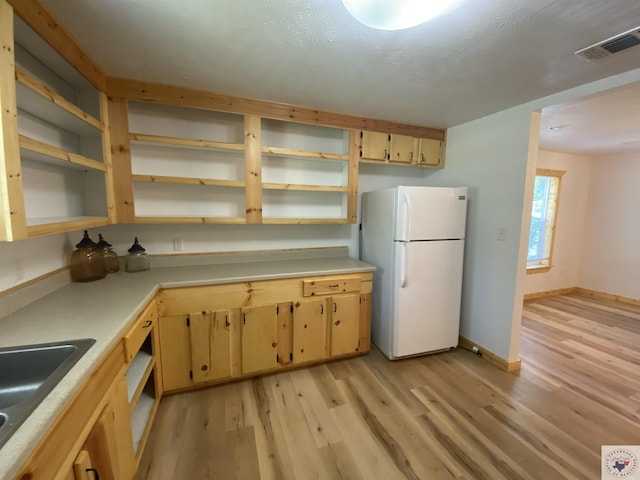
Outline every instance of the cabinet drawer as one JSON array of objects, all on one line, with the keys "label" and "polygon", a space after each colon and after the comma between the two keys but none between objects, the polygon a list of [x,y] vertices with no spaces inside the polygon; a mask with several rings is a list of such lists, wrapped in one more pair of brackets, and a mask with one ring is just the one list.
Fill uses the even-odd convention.
[{"label": "cabinet drawer", "polygon": [[359,291],[361,280],[360,276],[355,276],[353,277],[341,277],[329,279],[317,279],[303,280],[303,296],[306,297],[320,295]]},{"label": "cabinet drawer", "polygon": [[152,301],[138,318],[133,326],[124,337],[124,346],[125,360],[128,364],[133,359],[147,336],[151,331],[155,325],[157,318],[157,309],[156,302]]}]

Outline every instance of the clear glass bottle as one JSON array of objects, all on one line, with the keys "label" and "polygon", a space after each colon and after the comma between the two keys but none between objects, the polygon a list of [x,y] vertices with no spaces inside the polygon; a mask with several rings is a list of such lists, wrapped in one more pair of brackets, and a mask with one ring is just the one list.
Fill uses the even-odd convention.
[{"label": "clear glass bottle", "polygon": [[96,246],[101,250],[105,260],[106,274],[118,272],[120,267],[117,253],[113,250],[112,245],[105,240],[101,234],[99,234],[99,241]]},{"label": "clear glass bottle", "polygon": [[70,272],[72,281],[77,282],[87,282],[100,279],[106,277],[106,267],[105,258],[95,242],[91,240],[85,229],[83,238],[76,246],[76,250],[71,254],[70,263]]},{"label": "clear glass bottle", "polygon": [[126,258],[126,272],[135,272],[146,271],[150,269],[150,263],[148,255],[145,253],[145,249],[139,244],[137,236],[135,237],[133,246],[127,251],[129,252]]}]

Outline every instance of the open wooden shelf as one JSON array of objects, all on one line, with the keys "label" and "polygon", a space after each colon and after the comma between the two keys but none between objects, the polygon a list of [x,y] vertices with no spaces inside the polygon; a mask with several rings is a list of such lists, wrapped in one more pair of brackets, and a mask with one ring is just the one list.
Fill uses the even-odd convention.
[{"label": "open wooden shelf", "polygon": [[247,222],[245,217],[192,217],[160,216],[135,216],[135,223],[148,224],[162,223],[181,224],[245,224]]},{"label": "open wooden shelf", "polygon": [[19,135],[19,141],[21,157],[41,162],[81,169],[91,169],[99,171],[106,172],[107,168],[104,163],[88,158],[82,155],[70,152],[38,140],[23,135]]},{"label": "open wooden shelf", "polygon": [[344,161],[348,161],[349,155],[345,154],[327,153],[292,149],[276,147],[261,146],[261,152],[266,155],[280,156],[285,157],[292,157],[316,159],[320,159]]},{"label": "open wooden shelf", "polygon": [[210,186],[233,187],[245,187],[245,181],[214,179],[200,178],[184,177],[168,176],[150,175],[145,175],[133,174],[131,179],[135,182],[158,183],[181,184]]},{"label": "open wooden shelf", "polygon": [[263,189],[274,190],[289,190],[304,191],[327,192],[348,192],[348,186],[334,186],[293,184],[277,183],[263,183],[262,186]]},{"label": "open wooden shelf", "polygon": [[51,124],[80,136],[97,135],[104,130],[104,124],[67,100],[47,85],[20,68],[16,66],[16,95],[18,108],[27,112]]},{"label": "open wooden shelf", "polygon": [[281,217],[263,217],[262,222],[264,224],[345,224],[349,223],[348,219],[340,217],[330,218],[321,218],[311,217],[307,218]]},{"label": "open wooden shelf", "polygon": [[37,218],[27,219],[27,232],[29,237],[41,236],[50,234],[83,229],[88,229],[100,226],[108,225],[110,223],[108,217],[88,216],[78,216],[74,217]]},{"label": "open wooden shelf", "polygon": [[206,150],[225,150],[244,151],[244,144],[238,144],[205,140],[199,140],[176,137],[172,137],[137,133],[130,133],[130,141],[144,145],[161,145],[185,148],[192,148]]},{"label": "open wooden shelf", "polygon": [[135,404],[141,393],[145,385],[147,380],[155,365],[155,361],[152,355],[144,350],[140,350],[133,359],[127,370],[126,376],[127,382],[128,399],[130,404]]}]

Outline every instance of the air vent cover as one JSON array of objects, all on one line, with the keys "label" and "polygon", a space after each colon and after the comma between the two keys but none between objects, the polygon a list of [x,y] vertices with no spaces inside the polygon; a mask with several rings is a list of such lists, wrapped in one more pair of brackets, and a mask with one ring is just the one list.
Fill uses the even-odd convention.
[{"label": "air vent cover", "polygon": [[640,45],[640,26],[602,41],[598,43],[575,52],[575,54],[587,59],[588,60],[597,60],[614,54],[635,46]]}]

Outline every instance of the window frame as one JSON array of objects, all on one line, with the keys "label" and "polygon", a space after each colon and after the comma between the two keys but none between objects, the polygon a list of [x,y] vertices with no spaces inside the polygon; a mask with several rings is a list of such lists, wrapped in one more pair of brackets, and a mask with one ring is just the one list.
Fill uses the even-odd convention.
[{"label": "window frame", "polygon": [[[551,228],[551,234],[548,260],[548,264],[529,264],[528,256],[527,257],[526,274],[547,273],[553,266],[553,254],[555,243],[560,204],[561,188],[563,175],[567,172],[562,170],[547,169],[543,168],[537,168],[535,176],[550,177],[557,178],[558,182],[554,210],[553,220]],[[532,202],[529,215],[532,217],[533,211],[533,191],[532,193]],[[529,240],[530,240],[532,222],[530,217]]]}]

